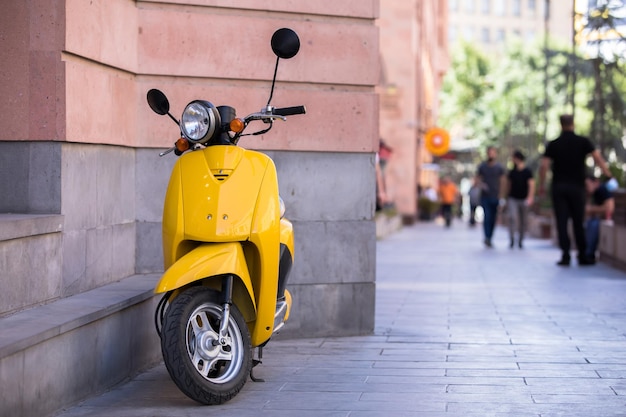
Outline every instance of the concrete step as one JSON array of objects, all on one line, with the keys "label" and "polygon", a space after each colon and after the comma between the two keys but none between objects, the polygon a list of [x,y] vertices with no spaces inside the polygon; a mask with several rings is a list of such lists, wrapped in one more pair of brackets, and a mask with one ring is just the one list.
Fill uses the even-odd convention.
[{"label": "concrete step", "polygon": [[0,415],[18,417],[47,416],[88,397],[104,392],[161,361],[160,344],[154,326],[153,314],[159,298],[154,296],[153,289],[160,275],[156,274],[132,276],[99,288],[0,318]]}]

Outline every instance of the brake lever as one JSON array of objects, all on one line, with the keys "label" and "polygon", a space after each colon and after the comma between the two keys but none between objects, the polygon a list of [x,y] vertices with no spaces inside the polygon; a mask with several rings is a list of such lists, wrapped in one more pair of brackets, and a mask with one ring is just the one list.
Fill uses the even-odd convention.
[{"label": "brake lever", "polygon": [[259,120],[266,122],[276,119],[280,119],[284,121],[288,119],[284,116],[276,115],[272,113],[269,113],[263,112],[261,113],[254,113],[246,117],[246,121]]}]

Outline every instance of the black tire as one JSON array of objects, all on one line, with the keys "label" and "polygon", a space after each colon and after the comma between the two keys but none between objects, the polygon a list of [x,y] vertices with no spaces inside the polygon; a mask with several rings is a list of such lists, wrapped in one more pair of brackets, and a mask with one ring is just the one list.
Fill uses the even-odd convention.
[{"label": "black tire", "polygon": [[161,346],[165,364],[172,379],[182,392],[195,401],[207,405],[221,404],[229,400],[239,392],[246,382],[252,366],[252,355],[250,335],[242,315],[235,305],[231,306],[226,344],[213,346],[211,342],[217,340],[223,309],[220,295],[217,291],[203,287],[193,287],[183,292],[174,300],[166,311],[161,338]]}]

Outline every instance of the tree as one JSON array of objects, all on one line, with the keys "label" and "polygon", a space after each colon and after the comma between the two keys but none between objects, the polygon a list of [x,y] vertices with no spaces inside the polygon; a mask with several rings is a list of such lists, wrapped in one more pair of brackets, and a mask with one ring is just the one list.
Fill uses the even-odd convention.
[{"label": "tree", "polygon": [[626,87],[626,78],[624,74],[624,37],[619,29],[626,24],[625,6],[624,2],[615,0],[607,1],[598,0],[591,6],[588,14],[583,17],[582,39],[586,40],[584,50],[590,58],[592,67],[593,87],[593,93],[589,98],[589,106],[593,111],[593,118],[590,131],[590,136],[597,144],[604,156],[610,161],[625,160],[626,152],[622,141],[626,120],[626,104],[623,98],[623,93]]},{"label": "tree", "polygon": [[[552,47],[549,51],[550,57],[548,71],[550,81],[547,92],[544,85],[546,55],[541,44],[530,45],[518,43],[508,45],[506,49],[507,53],[496,60],[488,58],[471,45],[463,43],[459,50],[454,51],[451,68],[444,80],[442,94],[439,124],[453,131],[458,130],[455,126],[462,125],[463,137],[478,139],[483,146],[494,144],[511,151],[515,148],[520,148],[530,155],[538,155],[544,141],[544,101],[546,93],[551,97],[548,121],[554,121],[568,103],[568,79],[570,55],[565,48]],[[558,126],[550,122],[547,130],[549,136],[557,136]],[[579,83],[583,88],[585,83]]]}]

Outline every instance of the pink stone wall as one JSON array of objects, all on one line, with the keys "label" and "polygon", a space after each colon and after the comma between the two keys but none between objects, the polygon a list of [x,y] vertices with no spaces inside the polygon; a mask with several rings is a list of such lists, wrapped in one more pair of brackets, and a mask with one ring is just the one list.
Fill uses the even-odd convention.
[{"label": "pink stone wall", "polygon": [[63,44],[64,28],[64,1],[60,0],[3,1],[0,17],[0,92],[0,115],[0,140],[57,140],[65,136],[65,123],[64,66],[60,60],[60,52]]},{"label": "pink stone wall", "polygon": [[380,28],[382,72],[380,89],[381,101],[380,135],[394,150],[385,170],[388,195],[407,222],[415,221],[417,213],[417,184],[430,177],[421,167],[432,158],[424,149],[423,137],[426,131],[433,126],[438,107],[437,97],[443,75],[448,65],[446,24],[447,18],[447,0],[426,0],[415,2],[400,0],[381,0],[380,18],[377,24]]},{"label": "pink stone wall", "polygon": [[[142,91],[155,87],[162,89],[170,97],[173,113],[178,116],[185,104],[193,99],[204,98],[217,105],[227,104],[237,108],[240,116],[259,110],[267,102],[275,58],[270,47],[271,34],[280,27],[289,26],[301,37],[301,52],[291,60],[281,60],[273,104],[280,107],[305,104],[308,112],[307,116],[295,117],[269,134],[245,142],[247,147],[272,149],[373,152],[376,147],[378,100],[373,88],[378,79],[378,66],[375,52],[378,48],[378,32],[376,26],[355,22],[311,20],[299,17],[291,21],[272,16],[261,20],[255,15],[194,14],[168,9],[143,9],[140,14],[139,71],[147,75],[138,82]],[[140,105],[140,146],[163,145],[171,142],[172,137],[163,138],[163,134],[176,133],[169,120],[156,121],[148,108]],[[182,28],[188,32],[183,36],[176,36]]]},{"label": "pink stone wall", "polygon": [[378,81],[378,30],[374,23],[378,10],[378,1],[340,2],[329,0],[311,2],[289,1],[265,1],[261,10],[257,1],[170,0],[166,1],[96,0],[32,0],[23,2],[9,2],[0,18],[3,47],[0,53],[3,67],[0,91],[5,98],[0,105],[4,116],[0,123],[0,140],[50,140],[148,147],[164,147],[172,144],[177,132],[172,123],[151,113],[144,100],[149,88],[160,88],[170,96],[173,114],[178,116],[187,102],[199,98],[236,107],[241,115],[257,111],[266,103],[275,60],[268,43],[274,30],[286,26],[298,31],[302,43],[299,56],[281,63],[273,103],[277,106],[306,105],[309,114],[292,119],[281,128],[247,142],[246,146],[264,149],[281,149],[341,152],[372,152],[377,148],[378,100],[374,87]]}]

